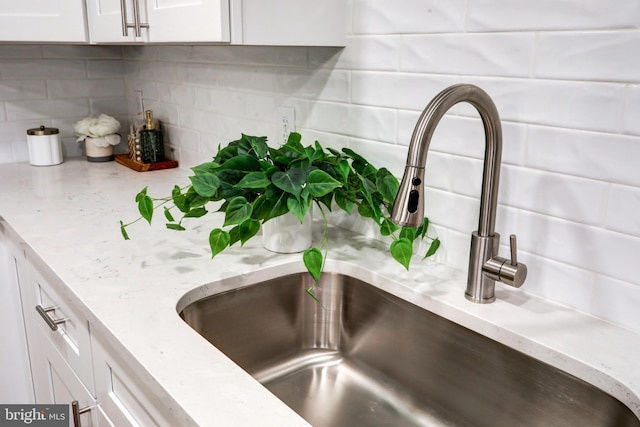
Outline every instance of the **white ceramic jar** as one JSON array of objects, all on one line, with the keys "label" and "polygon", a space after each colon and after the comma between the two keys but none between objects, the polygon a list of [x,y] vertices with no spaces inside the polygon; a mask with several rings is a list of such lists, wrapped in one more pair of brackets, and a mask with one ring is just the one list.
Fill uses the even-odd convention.
[{"label": "white ceramic jar", "polygon": [[59,137],[59,130],[56,128],[49,128],[42,125],[38,128],[27,129],[27,139],[29,152],[30,164],[36,166],[47,166],[61,164],[63,160],[62,150]]}]

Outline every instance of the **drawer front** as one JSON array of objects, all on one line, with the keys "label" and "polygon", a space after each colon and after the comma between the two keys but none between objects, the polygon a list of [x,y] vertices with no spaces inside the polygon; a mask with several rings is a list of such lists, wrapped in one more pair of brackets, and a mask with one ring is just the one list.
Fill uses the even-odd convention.
[{"label": "drawer front", "polygon": [[38,328],[51,343],[61,356],[77,374],[90,392],[95,395],[95,389],[92,371],[92,364],[88,321],[73,308],[51,284],[44,275],[35,269],[31,269],[31,281],[33,296],[31,307],[27,307],[32,320],[32,327]]}]

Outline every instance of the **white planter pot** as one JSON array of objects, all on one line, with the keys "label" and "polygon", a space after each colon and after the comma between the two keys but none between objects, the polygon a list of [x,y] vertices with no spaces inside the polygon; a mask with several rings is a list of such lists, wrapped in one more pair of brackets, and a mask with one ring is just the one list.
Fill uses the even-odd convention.
[{"label": "white planter pot", "polygon": [[265,248],[273,252],[282,253],[294,253],[301,252],[311,247],[312,243],[312,225],[313,221],[312,214],[312,209],[309,210],[302,224],[295,215],[288,213],[269,220],[262,225],[263,243]]},{"label": "white planter pot", "polygon": [[87,137],[85,140],[85,147],[86,151],[87,161],[92,162],[105,162],[114,160],[114,149],[113,145],[107,144],[107,146],[104,146],[105,143],[101,141],[103,138],[96,138]]}]

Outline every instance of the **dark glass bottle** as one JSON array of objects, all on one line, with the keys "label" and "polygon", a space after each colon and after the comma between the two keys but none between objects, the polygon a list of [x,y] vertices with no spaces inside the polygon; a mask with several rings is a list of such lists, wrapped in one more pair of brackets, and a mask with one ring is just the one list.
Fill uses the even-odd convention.
[{"label": "dark glass bottle", "polygon": [[153,118],[153,112],[150,110],[146,110],[145,114],[147,122],[143,129],[139,133],[140,142],[141,158],[142,163],[157,163],[165,160],[164,154],[163,137],[161,129],[156,127]]}]

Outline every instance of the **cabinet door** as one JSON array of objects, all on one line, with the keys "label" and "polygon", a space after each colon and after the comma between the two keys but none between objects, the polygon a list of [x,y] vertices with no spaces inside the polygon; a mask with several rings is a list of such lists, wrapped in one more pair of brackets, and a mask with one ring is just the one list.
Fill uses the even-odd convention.
[{"label": "cabinet door", "polygon": [[0,41],[51,42],[86,42],[87,38],[83,0],[60,0],[56,1],[48,0],[0,0]]},{"label": "cabinet door", "polygon": [[97,334],[92,334],[92,348],[95,370],[96,397],[99,403],[99,416],[105,418],[114,425],[120,427],[159,427],[179,425],[166,406],[158,399],[154,395],[145,383],[139,379],[135,368],[123,360],[119,351]]},{"label": "cabinet door", "polygon": [[229,0],[147,0],[147,9],[149,25],[149,41],[154,42],[230,42],[229,9]]},{"label": "cabinet door", "polygon": [[20,280],[19,269],[23,264],[24,258],[20,249],[10,241],[1,218],[0,221],[0,324],[4,326],[0,335],[2,343],[0,347],[0,402],[21,404],[34,402],[30,368],[29,363],[19,287]]},{"label": "cabinet door", "polygon": [[[91,43],[120,43],[143,42],[148,41],[148,32],[144,25],[146,22],[146,0],[87,0],[87,10],[90,38]],[[136,19],[140,27],[136,36]]]},{"label": "cabinet door", "polygon": [[80,425],[84,427],[97,426],[96,401],[73,371],[41,331],[36,329],[29,339],[31,349],[30,353],[36,398],[36,404],[70,404],[77,400],[80,409],[91,408],[80,415]]}]

